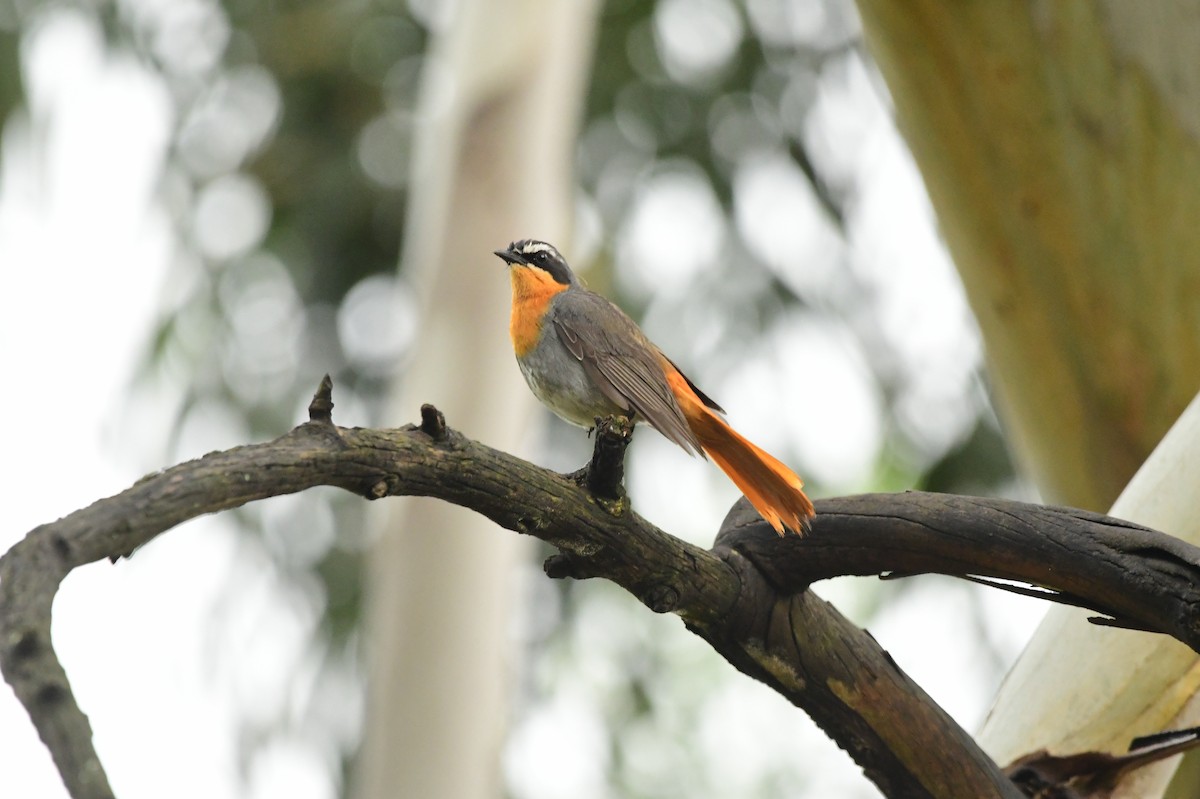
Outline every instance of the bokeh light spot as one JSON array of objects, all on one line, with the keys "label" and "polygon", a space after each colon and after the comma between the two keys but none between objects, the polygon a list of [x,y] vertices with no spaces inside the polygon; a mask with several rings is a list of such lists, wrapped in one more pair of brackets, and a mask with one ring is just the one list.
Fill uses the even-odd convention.
[{"label": "bokeh light spot", "polygon": [[[150,36],[154,54],[168,70],[181,74],[198,75],[214,68],[225,51],[231,34],[228,18],[220,4],[211,0],[174,0],[170,2],[144,4],[144,13],[140,15],[142,23],[150,28]],[[129,3],[135,10],[139,4]]]},{"label": "bokeh light spot", "polygon": [[338,312],[338,332],[346,356],[353,365],[370,374],[385,376],[394,370],[411,345],[416,332],[418,310],[416,300],[410,288],[396,277],[380,274],[364,278],[348,292]]},{"label": "bokeh light spot", "polygon": [[356,149],[359,163],[365,174],[373,181],[386,188],[402,188],[407,181],[410,161],[411,133],[410,125],[397,114],[385,114],[369,122],[360,133]]},{"label": "bokeh light spot", "polygon": [[841,239],[832,226],[814,195],[812,185],[792,160],[780,152],[764,157],[749,159],[740,166],[734,176],[734,218],[742,238],[752,253],[799,292],[811,296],[828,289],[837,277]]},{"label": "bokeh light spot", "polygon": [[714,262],[720,253],[725,233],[724,217],[708,179],[694,168],[684,165],[673,165],[649,178],[639,187],[623,233],[619,238],[617,263],[621,280],[647,297],[660,293],[676,293],[685,290],[699,271]]},{"label": "bokeh light spot", "polygon": [[271,202],[259,182],[251,176],[239,173],[218,178],[212,181],[201,190],[195,209],[194,230],[197,243],[203,254],[217,261],[226,260],[247,252],[262,242],[269,225],[271,213]]},{"label": "bokeh light spot", "polygon": [[193,106],[180,131],[178,146],[180,154],[192,173],[201,177],[215,176],[235,170],[271,136],[278,123],[282,105],[279,87],[271,74],[258,66],[246,65],[231,69],[216,82],[210,91]]},{"label": "bokeh light spot", "polygon": [[677,80],[688,82],[701,82],[711,77],[729,62],[743,38],[743,25],[739,13],[728,0],[660,0],[655,9],[654,30],[660,56],[668,75]]},{"label": "bokeh light spot", "polygon": [[224,351],[222,365],[231,389],[250,405],[280,398],[291,386],[296,375],[304,333],[304,315],[301,303],[286,267],[273,255],[259,254],[230,265],[222,276],[217,290],[231,331]]}]

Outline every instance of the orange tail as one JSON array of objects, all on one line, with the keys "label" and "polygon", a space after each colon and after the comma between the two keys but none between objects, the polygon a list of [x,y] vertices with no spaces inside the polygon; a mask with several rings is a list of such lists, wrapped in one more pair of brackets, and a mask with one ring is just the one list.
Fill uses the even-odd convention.
[{"label": "orange tail", "polygon": [[690,391],[685,393],[673,385],[688,424],[704,450],[745,495],[751,504],[781,536],[786,529],[803,536],[814,513],[813,504],[803,491],[803,481],[787,466],[736,432],[716,413],[708,408]]}]

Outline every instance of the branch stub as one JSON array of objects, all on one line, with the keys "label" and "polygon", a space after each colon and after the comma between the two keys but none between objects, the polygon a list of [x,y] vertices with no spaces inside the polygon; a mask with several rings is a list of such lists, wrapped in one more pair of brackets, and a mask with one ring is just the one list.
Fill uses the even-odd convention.
[{"label": "branch stub", "polygon": [[316,422],[332,423],[332,410],[334,406],[332,399],[332,382],[330,375],[324,375],[308,408],[309,421]]},{"label": "branch stub", "polygon": [[431,404],[422,404],[421,409],[421,419],[420,430],[435,441],[441,441],[446,438],[447,432],[444,414]]}]

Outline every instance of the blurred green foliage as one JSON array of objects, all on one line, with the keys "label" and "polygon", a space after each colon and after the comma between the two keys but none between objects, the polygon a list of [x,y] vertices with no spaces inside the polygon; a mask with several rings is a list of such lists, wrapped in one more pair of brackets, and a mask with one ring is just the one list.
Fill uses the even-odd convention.
[{"label": "blurred green foliage", "polygon": [[[405,328],[384,331],[395,346],[376,352],[354,347],[353,325],[373,317],[370,298],[405,299],[403,276],[396,276],[422,57],[437,4],[379,0],[292,2],[190,0],[176,4],[91,3],[113,40],[160,76],[172,99],[175,124],[170,160],[163,168],[162,203],[173,215],[179,239],[165,313],[150,344],[140,386],[171,384],[179,397],[176,429],[215,409],[255,439],[277,435],[292,425],[322,373],[333,373],[343,423],[393,422],[378,418],[386,387],[404,364]],[[861,177],[829,159],[829,142],[814,147],[813,108],[824,93],[866,62],[853,8],[846,0],[612,1],[604,4],[578,154],[582,231],[594,254],[593,282],[650,325],[665,317],[663,345],[689,371],[719,382],[733,373],[790,320],[807,313],[834,319],[866,362],[871,391],[881,397],[879,454],[856,488],[1003,491],[1014,479],[1002,440],[972,364],[948,401],[968,410],[960,434],[930,440],[910,418],[924,407],[909,391],[929,365],[898,350],[872,305],[877,290],[848,263],[860,234]],[[517,725],[533,719],[573,682],[591,682],[608,739],[606,783],[615,796],[722,796],[708,757],[680,739],[705,725],[702,708],[717,706],[727,670],[662,633],[664,623],[600,587],[553,583],[530,577],[529,672],[522,680]],[[322,493],[329,516],[308,557],[296,559],[288,539],[270,535],[257,508],[240,512],[249,544],[269,554],[280,580],[316,597],[323,618],[313,647],[325,670],[357,676],[362,502]],[[638,240],[632,213],[663,176],[715,198],[721,233],[706,265],[672,291],[648,292],[637,276],[652,268],[624,245]],[[823,230],[830,243],[801,257],[777,259],[739,215],[748,169],[765,161],[784,165],[808,187],[818,221],[793,224]],[[0,1],[0,114],[8,115],[19,103],[16,63],[20,31],[46,9]],[[754,796],[792,795],[804,784],[805,763],[773,763],[758,776]],[[292,717],[242,731],[248,760],[265,739],[305,720]],[[816,290],[803,276],[816,258],[834,276]],[[284,532],[295,533],[312,513],[308,505],[288,517]],[[592,636],[598,619],[608,622],[602,645]],[[588,662],[604,657],[610,670],[596,675]],[[170,444],[153,461],[172,459]],[[353,751],[337,752],[345,768]],[[354,288],[372,287],[353,302]]]}]

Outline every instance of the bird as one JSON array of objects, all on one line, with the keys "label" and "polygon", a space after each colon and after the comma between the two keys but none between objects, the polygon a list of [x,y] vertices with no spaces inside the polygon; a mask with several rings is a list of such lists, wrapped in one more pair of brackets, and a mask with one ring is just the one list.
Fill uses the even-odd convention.
[{"label": "bird", "polygon": [[803,490],[803,480],[787,466],[736,432],[723,418],[724,410],[689,379],[641,330],[629,316],[610,300],[586,288],[553,244],[525,238],[493,252],[507,264],[511,287],[510,335],[519,368],[533,394],[562,420],[590,430],[601,417],[623,416],[636,423],[646,423],[689,453],[713,459],[778,534],[807,532],[815,508]]}]

